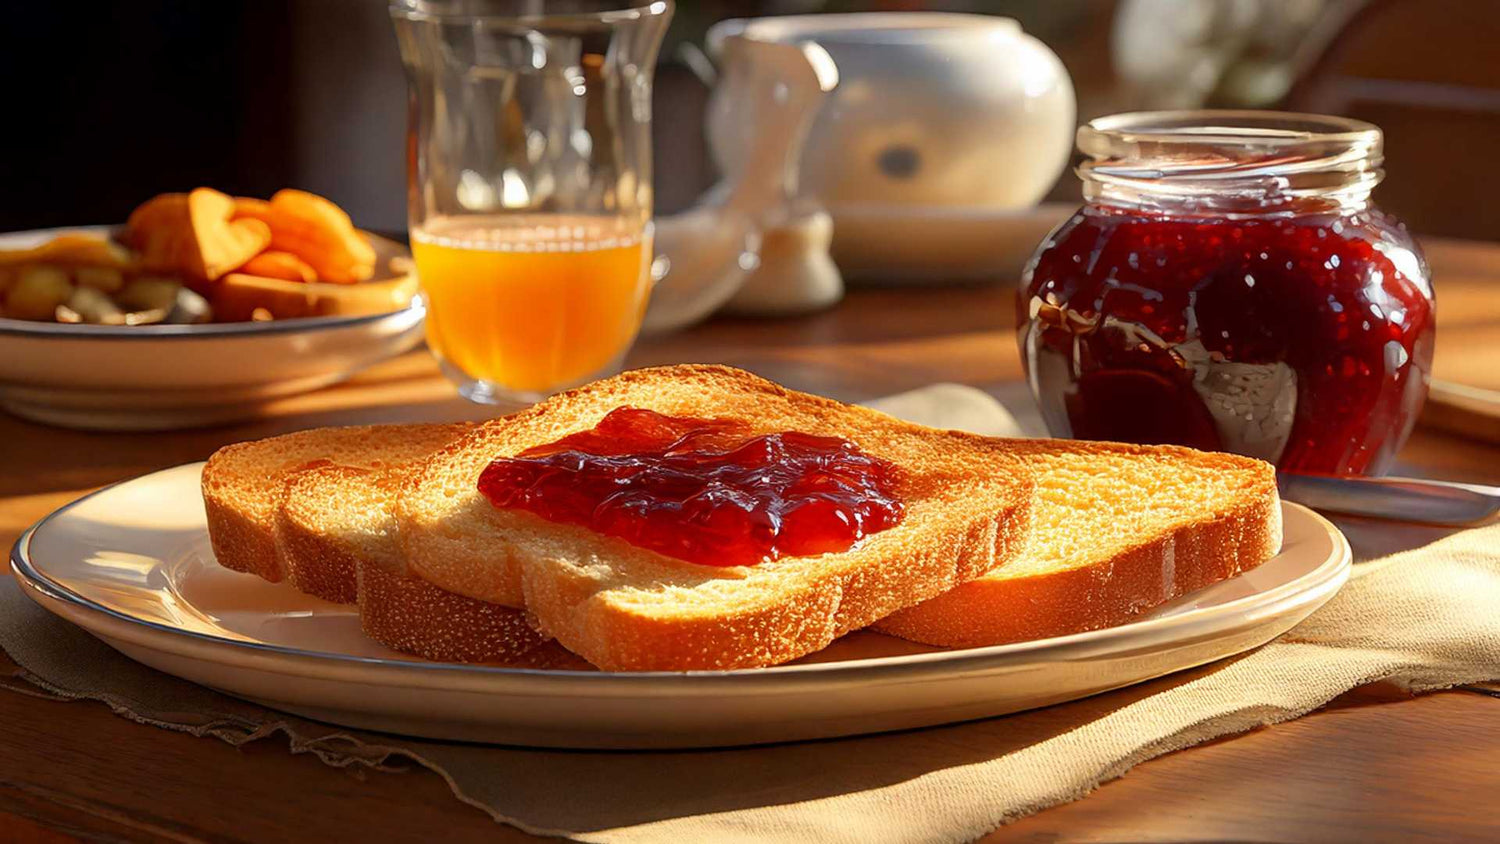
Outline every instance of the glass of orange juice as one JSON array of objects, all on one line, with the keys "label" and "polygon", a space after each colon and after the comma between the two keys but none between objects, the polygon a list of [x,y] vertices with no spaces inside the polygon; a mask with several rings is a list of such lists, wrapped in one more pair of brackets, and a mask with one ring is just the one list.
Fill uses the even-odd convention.
[{"label": "glass of orange juice", "polygon": [[664,0],[638,5],[600,0],[395,0],[390,9],[409,82],[408,199],[412,249],[427,311],[427,344],[463,395],[478,402],[525,404],[617,368],[639,329],[650,288],[652,193],[650,135],[651,87],[656,54],[673,6]]}]

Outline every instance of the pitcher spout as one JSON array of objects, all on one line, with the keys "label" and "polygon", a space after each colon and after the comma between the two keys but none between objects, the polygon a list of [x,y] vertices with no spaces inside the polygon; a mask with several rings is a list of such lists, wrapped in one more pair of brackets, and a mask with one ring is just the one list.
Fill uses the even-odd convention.
[{"label": "pitcher spout", "polygon": [[[838,300],[843,284],[827,254],[826,213],[795,199],[802,146],[822,102],[838,83],[837,68],[825,49],[811,42],[792,44],[755,40],[743,34],[731,34],[721,40],[722,70],[709,107],[709,132],[736,133],[733,141],[745,154],[734,156],[722,179],[688,211],[656,219],[655,286],[642,330],[650,332],[670,331],[699,321],[732,301],[738,310],[800,310]],[[811,237],[767,237],[767,233],[789,226],[810,231]],[[775,263],[775,278],[758,279],[764,258]],[[812,252],[807,257],[781,254],[786,245]],[[780,246],[776,255],[762,254],[769,246]]]}]

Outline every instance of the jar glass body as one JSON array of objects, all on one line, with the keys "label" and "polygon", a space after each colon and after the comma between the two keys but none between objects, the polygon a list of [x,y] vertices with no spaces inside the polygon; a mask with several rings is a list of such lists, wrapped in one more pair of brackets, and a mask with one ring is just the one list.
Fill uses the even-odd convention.
[{"label": "jar glass body", "polygon": [[[1434,302],[1429,271],[1418,246],[1402,225],[1368,202],[1368,188],[1379,179],[1378,129],[1356,169],[1297,180],[1328,162],[1324,148],[1286,179],[1287,153],[1290,142],[1276,144],[1271,160],[1252,149],[1181,150],[1135,143],[1105,168],[1079,168],[1086,180],[1099,179],[1085,206],[1044,240],[1023,275],[1019,304],[1021,353],[1033,391],[1052,434],[1085,439],[1177,444],[1257,456],[1290,471],[1375,475],[1386,471],[1415,421],[1427,391],[1433,347]],[[1204,167],[1232,175],[1203,184]],[[1171,183],[1173,166],[1193,173]],[[1132,169],[1133,152],[1148,160]]]}]

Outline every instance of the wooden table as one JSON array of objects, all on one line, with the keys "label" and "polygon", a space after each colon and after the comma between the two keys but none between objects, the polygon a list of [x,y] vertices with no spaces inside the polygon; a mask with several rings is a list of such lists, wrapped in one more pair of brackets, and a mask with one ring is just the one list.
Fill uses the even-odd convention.
[{"label": "wooden table", "polygon": [[[1484,838],[1500,835],[1494,795],[1500,794],[1500,700],[1477,691],[1453,691],[1413,699],[1379,688],[1359,689],[1301,720],[1187,750],[1142,765],[1083,800],[1050,810],[999,830],[988,840],[1240,840],[1275,841]],[[309,754],[293,756],[279,737],[240,748],[128,722],[97,703],[61,703],[0,690],[0,840],[290,840],[397,839],[506,840],[526,837],[453,799],[441,778],[421,771],[389,774],[326,767]],[[1021,396],[1011,291],[992,287],[856,291],[836,310],[777,323],[723,319],[668,338],[641,342],[629,365],[692,361],[735,363],[798,388],[856,401],[943,380],[968,382],[1009,399]],[[203,459],[223,444],[316,425],[477,418],[485,411],[458,400],[425,353],[417,352],[378,366],[346,385],[279,403],[263,419],[238,426],[167,434],[93,434],[46,428],[0,415],[0,539],[7,547],[28,524],[91,488],[179,463]],[[1500,245],[1430,242],[1443,316],[1438,374],[1480,384],[1500,376]],[[1500,447],[1420,427],[1402,454],[1402,473],[1492,483],[1500,482]],[[1348,521],[1356,553],[1372,554],[1429,539],[1429,530]]]}]

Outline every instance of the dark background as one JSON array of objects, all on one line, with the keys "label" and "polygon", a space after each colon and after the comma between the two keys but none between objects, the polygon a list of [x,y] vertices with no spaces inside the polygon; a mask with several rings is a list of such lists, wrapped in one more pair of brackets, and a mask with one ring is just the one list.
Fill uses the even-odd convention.
[{"label": "dark background", "polygon": [[[209,185],[234,194],[264,196],[288,185],[329,195],[366,227],[391,231],[404,228],[404,83],[384,0],[96,0],[85,3],[9,3],[0,37],[0,78],[7,80],[6,126],[0,135],[0,230],[119,221],[141,200],[160,192]],[[1386,129],[1388,178],[1377,198],[1422,233],[1500,240],[1500,169],[1500,3],[1495,0],[1305,0],[1318,9],[1328,34],[1311,47],[1280,51],[1273,34],[1252,47],[1239,46],[1225,73],[1200,99],[1210,105],[1285,107],[1347,114],[1374,121]],[[686,205],[715,175],[703,149],[701,111],[706,92],[680,57],[718,19],[758,14],[926,8],[1010,15],[1061,55],[1078,89],[1080,119],[1159,103],[1163,93],[1122,78],[1114,65],[1112,31],[1129,0],[1002,0],[965,2],[777,0],[680,0],[659,73],[655,122],[658,208],[668,212]],[[1269,52],[1287,78],[1271,95],[1245,82],[1241,69],[1262,67]],[[1140,6],[1169,16],[1145,38],[1172,41],[1173,15],[1202,0],[1176,0],[1176,7],[1142,0]],[[1065,173],[1052,195],[1061,200],[1078,195],[1074,177]]]}]

